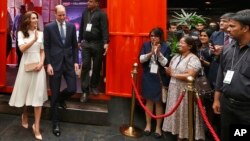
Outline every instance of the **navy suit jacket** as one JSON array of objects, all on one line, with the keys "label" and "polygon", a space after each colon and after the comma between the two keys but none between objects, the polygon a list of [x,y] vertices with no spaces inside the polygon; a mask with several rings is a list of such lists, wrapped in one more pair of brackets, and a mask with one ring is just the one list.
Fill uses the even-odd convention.
[{"label": "navy suit jacket", "polygon": [[78,63],[78,51],[76,33],[76,29],[74,25],[68,22],[66,22],[66,35],[65,44],[62,42],[58,26],[56,21],[53,22],[48,24],[47,24],[44,29],[44,44],[45,54],[46,64],[51,64],[53,68],[54,71],[58,71],[62,70],[63,65],[68,69],[74,69],[74,63]]},{"label": "navy suit jacket", "polygon": [[224,45],[224,32],[222,31],[216,31],[211,35],[210,40],[212,40],[214,44],[215,45]]},{"label": "navy suit jacket", "polygon": [[[213,60],[210,65],[208,76],[208,79],[211,84],[212,87],[214,88],[216,84],[217,73],[219,65],[219,59],[213,59]],[[215,45],[224,45],[224,32],[222,31],[216,31],[211,35],[210,39],[214,44]]]}]

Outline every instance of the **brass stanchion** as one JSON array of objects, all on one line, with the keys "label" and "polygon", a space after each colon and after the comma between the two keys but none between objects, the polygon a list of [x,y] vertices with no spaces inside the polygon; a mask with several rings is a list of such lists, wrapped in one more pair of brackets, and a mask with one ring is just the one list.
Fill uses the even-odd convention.
[{"label": "brass stanchion", "polygon": [[195,136],[195,132],[194,130],[195,126],[194,115],[194,89],[193,91],[194,87],[194,78],[192,76],[188,76],[187,78],[188,82],[187,91],[188,89],[188,125],[189,135],[188,140],[190,141],[194,141]]},{"label": "brass stanchion", "polygon": [[[131,103],[130,120],[129,125],[123,125],[120,127],[120,131],[123,135],[131,137],[133,137],[137,138],[142,136],[142,130],[137,127],[134,126],[134,114],[135,104],[135,100],[136,96],[135,95],[135,91],[133,87],[132,88],[132,98]],[[132,74],[134,82],[136,82],[137,78],[136,79],[137,75],[138,71],[137,72],[138,64],[136,63],[133,64],[133,69]]]}]

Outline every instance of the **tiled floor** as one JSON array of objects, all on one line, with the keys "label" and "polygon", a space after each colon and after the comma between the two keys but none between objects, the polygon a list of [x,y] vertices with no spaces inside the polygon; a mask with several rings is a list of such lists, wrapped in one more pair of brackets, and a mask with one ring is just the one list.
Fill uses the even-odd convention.
[{"label": "tiled floor", "polygon": [[[152,136],[143,136],[139,138],[133,138],[124,136],[120,133],[119,128],[121,125],[129,123],[130,105],[130,99],[113,97],[109,102],[109,126],[99,126],[83,124],[78,124],[62,122],[60,125],[62,134],[60,137],[56,137],[52,134],[51,129],[51,122],[48,120],[41,120],[41,130],[44,141],[159,141],[168,140],[166,136],[160,139],[156,139]],[[27,129],[22,128],[20,125],[20,115],[16,115],[0,114],[0,141],[31,141],[35,140],[33,134],[31,126]],[[144,128],[145,122],[144,113],[141,108],[137,104],[135,111],[134,123],[138,127],[142,129]],[[33,117],[28,121],[30,126],[33,122]]]}]

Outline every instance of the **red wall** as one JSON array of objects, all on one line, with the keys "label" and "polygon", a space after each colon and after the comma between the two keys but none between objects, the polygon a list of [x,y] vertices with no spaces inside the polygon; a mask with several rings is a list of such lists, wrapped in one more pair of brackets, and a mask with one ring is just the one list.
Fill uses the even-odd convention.
[{"label": "red wall", "polygon": [[[166,0],[154,0],[156,1],[149,0],[145,1],[135,0],[108,0],[107,5],[107,10],[109,21],[110,39],[109,52],[108,50],[106,69],[106,92],[108,95],[121,96],[127,97],[131,96],[132,87],[131,86],[131,74],[132,66],[136,61],[138,64],[138,55],[143,41],[147,40],[148,33],[153,27],[160,26],[166,31]],[[138,81],[137,85],[140,85],[140,81]]]},{"label": "red wall", "polygon": [[6,31],[7,33],[6,29],[7,21],[6,23],[7,17],[6,19],[7,15],[7,2],[8,1],[5,0],[1,1],[0,8],[0,87],[5,85],[6,79]]}]

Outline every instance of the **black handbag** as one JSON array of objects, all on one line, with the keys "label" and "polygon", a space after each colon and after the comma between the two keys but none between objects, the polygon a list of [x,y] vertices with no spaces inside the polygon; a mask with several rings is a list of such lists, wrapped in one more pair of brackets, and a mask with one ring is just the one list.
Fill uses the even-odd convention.
[{"label": "black handbag", "polygon": [[210,84],[210,83],[204,73],[203,68],[201,70],[201,75],[196,78],[194,84],[196,89],[199,94],[199,95],[203,96],[206,95],[211,95],[212,92],[213,94],[213,90]]}]

